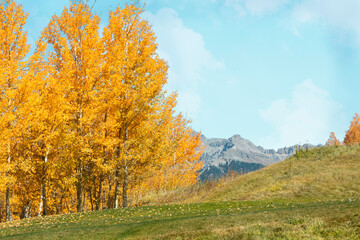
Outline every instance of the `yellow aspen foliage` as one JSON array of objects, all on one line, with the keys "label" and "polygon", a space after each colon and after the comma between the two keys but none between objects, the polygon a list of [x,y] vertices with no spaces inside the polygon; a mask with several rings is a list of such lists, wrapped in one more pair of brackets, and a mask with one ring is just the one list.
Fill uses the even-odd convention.
[{"label": "yellow aspen foliage", "polygon": [[[137,195],[143,195],[147,191],[154,190],[158,190],[158,188],[148,186],[149,182],[150,181],[154,180],[154,176],[158,174],[157,170],[162,167],[161,161],[169,154],[171,154],[168,135],[169,131],[171,131],[173,118],[174,108],[176,105],[176,94],[174,94],[162,99],[157,106],[157,111],[152,114],[149,123],[148,121],[147,142],[147,151],[142,153],[142,158],[146,160],[146,165],[141,165],[141,168],[137,167],[137,175],[136,173],[132,180],[131,194],[130,192],[131,197],[136,198]],[[157,181],[153,181],[153,186],[157,185]]]},{"label": "yellow aspen foliage", "polygon": [[1,91],[0,106],[1,117],[0,126],[0,147],[1,151],[0,160],[0,178],[2,179],[0,187],[0,191],[5,191],[6,211],[6,221],[12,220],[11,199],[12,189],[15,184],[12,174],[16,162],[15,155],[15,149],[18,137],[21,133],[21,129],[18,126],[18,120],[22,117],[18,115],[18,111],[22,104],[22,96],[18,88],[18,86],[26,73],[25,69],[26,65],[25,57],[31,47],[27,43],[27,36],[23,28],[26,22],[27,16],[22,7],[22,6],[11,0],[7,0],[0,3],[0,93]]},{"label": "yellow aspen foliage", "polygon": [[28,70],[27,74],[22,82],[21,87],[27,90],[26,98],[24,98],[24,106],[21,111],[21,115],[26,116],[22,120],[24,141],[21,142],[27,157],[24,159],[28,166],[32,166],[31,171],[33,175],[32,186],[27,188],[38,194],[31,201],[34,209],[36,205],[37,210],[33,209],[39,216],[43,215],[47,215],[48,205],[48,196],[47,189],[55,183],[64,180],[59,177],[58,172],[65,172],[65,163],[57,165],[60,149],[65,138],[66,124],[66,117],[64,104],[62,84],[52,75],[55,71],[52,67],[44,58],[47,45],[44,41],[44,39],[40,39],[37,43],[36,50],[30,58]]},{"label": "yellow aspen foliage", "polygon": [[330,146],[341,145],[340,141],[337,139],[334,132],[331,132],[329,138],[326,143],[327,146]]},{"label": "yellow aspen foliage", "polygon": [[200,170],[204,164],[199,160],[203,152],[203,148],[199,133],[194,133],[192,129],[187,126],[190,121],[185,119],[180,113],[174,117],[174,106],[176,106],[176,95],[173,94],[163,100],[159,107],[159,115],[154,118],[155,127],[152,131],[151,136],[152,141],[149,153],[149,161],[145,168],[138,172],[131,180],[132,185],[129,193],[129,197],[135,200],[140,199],[143,201],[148,192],[155,192],[171,190],[180,187],[188,186],[197,182]]},{"label": "yellow aspen foliage", "polygon": [[[114,161],[115,182],[114,204],[115,208],[119,207],[119,203],[120,185],[122,185],[122,202],[124,207],[128,205],[127,197],[129,178],[135,172],[137,167],[146,164],[146,158],[141,156],[146,150],[147,143],[145,137],[151,127],[148,126],[151,115],[156,112],[156,105],[162,95],[162,89],[167,79],[167,66],[164,60],[160,59],[156,51],[157,45],[155,42],[155,36],[149,23],[139,17],[144,10],[134,5],[127,5],[123,8],[118,7],[114,12],[109,12],[109,24],[104,28],[103,39],[105,47],[105,62],[103,72],[104,87],[107,97],[107,108],[109,112],[109,117],[114,124],[111,130],[112,142],[115,150]],[[140,147],[142,150],[140,154]]]},{"label": "yellow aspen foliage", "polygon": [[34,52],[26,59],[30,47],[26,42],[26,34],[23,29],[27,16],[20,5],[11,0],[0,2],[0,133],[0,221],[46,215],[112,208],[125,207],[134,203],[137,197],[149,191],[161,191],[194,184],[197,180],[202,164],[199,160],[203,150],[200,138],[189,126],[190,121],[184,118],[181,114],[175,115],[176,94],[166,92],[163,88],[167,81],[167,64],[157,53],[156,38],[150,24],[141,17],[144,9],[133,4],[127,4],[109,13],[109,20],[101,36],[99,32],[100,19],[84,1],[70,0],[70,7],[65,7],[60,15],[54,15],[36,43]]},{"label": "yellow aspen foliage", "polygon": [[200,158],[203,152],[203,148],[199,133],[194,133],[192,129],[188,127],[189,121],[184,118],[181,113],[172,119],[171,126],[168,131],[166,139],[165,147],[167,152],[158,164],[161,164],[153,178],[149,180],[148,184],[150,185],[155,182],[156,186],[152,186],[152,190],[164,190],[191,185],[196,183],[198,176],[203,164],[200,160]]},{"label": "yellow aspen foliage", "polygon": [[359,114],[355,113],[355,116],[354,116],[350,126],[346,133],[344,141],[345,146],[346,145],[351,145],[360,144],[360,119]]},{"label": "yellow aspen foliage", "polygon": [[67,107],[66,111],[68,128],[71,129],[68,135],[66,144],[69,151],[67,157],[73,161],[73,167],[75,174],[77,193],[77,212],[83,211],[84,178],[85,170],[93,152],[91,145],[91,141],[94,134],[92,126],[94,104],[96,103],[97,91],[97,85],[100,81],[100,77],[99,66],[101,66],[101,52],[102,46],[99,35],[99,28],[100,20],[98,16],[92,13],[90,7],[85,3],[81,1],[72,1],[69,8],[65,8],[60,16],[54,15],[49,24],[43,33],[43,37],[53,49],[49,54],[48,62],[55,70],[53,75],[56,81],[60,82],[64,90],[62,104]]}]

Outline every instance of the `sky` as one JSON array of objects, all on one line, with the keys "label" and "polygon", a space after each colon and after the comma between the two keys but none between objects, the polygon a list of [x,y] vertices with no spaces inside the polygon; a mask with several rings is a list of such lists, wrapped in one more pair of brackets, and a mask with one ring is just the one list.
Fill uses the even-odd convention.
[{"label": "sky", "polygon": [[[177,91],[179,96],[177,110],[192,120],[191,126],[209,138],[229,138],[236,133],[256,144],[268,148],[277,148],[299,144],[324,144],[332,131],[342,140],[353,116],[359,111],[360,103],[358,99],[360,87],[360,0],[169,0],[147,0],[143,17],[150,22],[157,37],[158,54],[167,61],[169,66],[168,82],[165,87],[168,92]],[[53,14],[60,14],[64,7],[69,5],[69,0],[17,0],[29,14],[27,26],[29,42],[33,44],[38,38]],[[117,0],[89,0],[94,10],[102,18],[101,26],[106,26],[108,12],[125,2]]]}]

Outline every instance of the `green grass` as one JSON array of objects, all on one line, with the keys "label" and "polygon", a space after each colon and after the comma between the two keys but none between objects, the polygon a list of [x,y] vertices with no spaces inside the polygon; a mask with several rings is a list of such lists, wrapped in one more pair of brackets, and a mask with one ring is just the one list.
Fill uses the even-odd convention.
[{"label": "green grass", "polygon": [[88,213],[51,216],[40,218],[36,218],[0,224],[0,239],[360,239],[360,146],[352,147],[328,147],[311,150],[300,158],[294,157],[256,172],[240,176],[233,177],[214,182],[197,185],[161,195],[143,198],[155,206],[147,206],[116,210],[106,210]]},{"label": "green grass", "polygon": [[292,203],[284,201],[277,202],[261,201],[245,201],[173,205],[141,207],[118,210],[107,210],[89,213],[45,217],[13,222],[0,225],[0,239],[131,239],[265,239],[297,239],[301,238],[316,239],[360,239],[360,199],[351,200],[299,203]]}]

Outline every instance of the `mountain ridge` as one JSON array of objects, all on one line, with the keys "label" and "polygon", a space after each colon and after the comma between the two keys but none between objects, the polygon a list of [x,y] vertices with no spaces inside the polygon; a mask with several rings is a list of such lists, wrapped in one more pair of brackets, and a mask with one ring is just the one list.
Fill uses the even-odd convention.
[{"label": "mountain ridge", "polygon": [[[200,159],[205,163],[201,171],[200,178],[202,181],[207,180],[216,179],[225,175],[231,170],[244,173],[248,172],[255,171],[261,168],[283,160],[295,154],[296,150],[299,145],[295,145],[288,147],[280,148],[276,151],[273,149],[266,149],[260,146],[257,146],[249,140],[241,137],[238,133],[227,139],[221,138],[208,138],[204,135],[201,135],[201,140],[204,146],[204,152]],[[307,148],[311,149],[312,148],[322,146],[318,145],[305,144],[299,147],[304,149]]]}]

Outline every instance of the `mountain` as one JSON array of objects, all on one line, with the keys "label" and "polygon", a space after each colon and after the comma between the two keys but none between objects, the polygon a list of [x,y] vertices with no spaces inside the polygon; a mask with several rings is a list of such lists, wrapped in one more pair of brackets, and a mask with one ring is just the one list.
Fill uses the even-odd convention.
[{"label": "mountain", "polygon": [[[283,160],[291,156],[296,153],[296,145],[289,147],[280,148],[276,151],[272,149],[265,149],[262,147],[254,145],[251,141],[243,138],[239,135],[235,135],[228,139],[214,138],[208,139],[202,134],[201,139],[205,148],[202,156],[200,160],[204,162],[204,166],[201,171],[200,178],[202,181],[216,179],[226,175],[229,171],[233,171],[245,173],[257,170],[266,166]],[[318,147],[313,145],[308,144],[301,147],[304,149]]]}]

